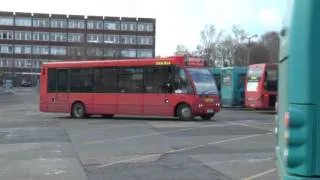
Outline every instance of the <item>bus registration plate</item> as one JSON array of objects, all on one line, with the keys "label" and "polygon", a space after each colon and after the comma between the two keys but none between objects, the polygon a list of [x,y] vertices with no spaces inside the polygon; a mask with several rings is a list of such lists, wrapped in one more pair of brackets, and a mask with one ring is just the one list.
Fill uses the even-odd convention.
[{"label": "bus registration plate", "polygon": [[207,113],[214,113],[214,110],[212,109],[207,109]]}]

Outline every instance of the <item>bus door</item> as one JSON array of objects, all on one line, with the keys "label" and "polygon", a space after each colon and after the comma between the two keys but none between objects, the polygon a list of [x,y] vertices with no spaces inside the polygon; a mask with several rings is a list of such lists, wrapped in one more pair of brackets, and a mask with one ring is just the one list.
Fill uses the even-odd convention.
[{"label": "bus door", "polygon": [[121,67],[120,69],[119,67],[118,80],[118,84],[120,93],[117,93],[117,110],[118,114],[143,115],[143,68],[141,67]]},{"label": "bus door", "polygon": [[170,106],[171,102],[171,95],[172,91],[173,71],[173,66],[152,66],[150,67],[145,67],[144,72],[144,89],[145,93],[143,99],[143,111],[145,115],[157,115],[172,116],[172,107]]},{"label": "bus door", "polygon": [[48,69],[48,92],[47,97],[48,107],[48,111],[53,112],[69,112],[68,101],[68,79],[69,81],[68,74],[68,69]]},{"label": "bus door", "polygon": [[232,71],[227,71],[222,74],[221,92],[221,99],[222,105],[232,105],[233,103],[234,96],[233,85],[232,86],[233,80]]},{"label": "bus door", "polygon": [[237,93],[237,97],[238,101],[240,104],[241,105],[245,104],[244,103],[245,95],[244,96],[245,83],[246,73],[238,73],[238,88],[236,88]]}]

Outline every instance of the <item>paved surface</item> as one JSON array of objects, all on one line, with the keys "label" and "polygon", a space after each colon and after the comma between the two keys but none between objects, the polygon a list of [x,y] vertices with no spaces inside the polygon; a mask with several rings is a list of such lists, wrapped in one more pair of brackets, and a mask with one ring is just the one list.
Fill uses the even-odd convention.
[{"label": "paved surface", "polygon": [[259,113],[230,109],[221,111],[212,121],[179,121],[174,119],[154,118],[139,118],[117,117],[113,119],[104,119],[97,117],[81,120],[70,119],[66,114],[43,114],[37,111],[37,95],[30,90],[9,95],[0,95],[0,179],[17,180],[33,179],[38,180],[52,179],[67,180],[80,180],[84,179],[95,180],[173,180],[208,180],[250,179],[273,180],[278,179],[274,161],[274,136],[272,132],[274,128],[273,114],[267,113]]}]

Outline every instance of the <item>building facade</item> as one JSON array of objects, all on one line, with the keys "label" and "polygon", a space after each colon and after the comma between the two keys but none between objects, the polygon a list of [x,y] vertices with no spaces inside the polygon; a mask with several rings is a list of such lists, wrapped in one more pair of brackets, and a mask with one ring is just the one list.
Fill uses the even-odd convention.
[{"label": "building facade", "polygon": [[73,15],[51,14],[12,12],[0,12],[0,76],[9,73],[13,74],[21,72],[39,72],[42,62],[61,60],[90,60],[134,58],[149,58],[155,56],[155,19],[149,18],[110,17],[104,16],[87,16]]}]

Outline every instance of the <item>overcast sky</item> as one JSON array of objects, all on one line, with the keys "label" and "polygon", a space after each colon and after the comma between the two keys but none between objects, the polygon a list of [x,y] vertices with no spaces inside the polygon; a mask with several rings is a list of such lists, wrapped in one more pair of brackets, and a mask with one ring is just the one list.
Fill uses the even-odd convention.
[{"label": "overcast sky", "polygon": [[138,17],[147,17],[156,18],[156,54],[161,56],[172,55],[177,44],[185,44],[189,49],[193,49],[200,42],[200,32],[206,24],[214,24],[219,28],[223,28],[227,30],[234,24],[238,24],[244,29],[251,33],[261,35],[264,31],[275,30],[279,31],[285,10],[286,0],[92,0],[88,1],[82,0],[52,0],[48,1],[44,0],[11,0],[0,6],[0,11],[52,13],[88,15],[117,16]]}]

